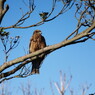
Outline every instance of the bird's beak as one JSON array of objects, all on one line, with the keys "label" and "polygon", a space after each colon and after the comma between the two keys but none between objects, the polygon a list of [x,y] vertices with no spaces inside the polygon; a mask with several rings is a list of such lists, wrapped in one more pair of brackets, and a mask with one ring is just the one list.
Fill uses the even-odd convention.
[{"label": "bird's beak", "polygon": [[42,34],[41,30],[39,33]]}]

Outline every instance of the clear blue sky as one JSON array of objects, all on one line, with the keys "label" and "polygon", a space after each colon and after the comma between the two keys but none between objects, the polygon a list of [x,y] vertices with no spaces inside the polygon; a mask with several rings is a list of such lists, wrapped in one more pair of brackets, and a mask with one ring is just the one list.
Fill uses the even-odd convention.
[{"label": "clear blue sky", "polygon": [[[43,87],[44,89],[44,94],[42,95],[52,95],[50,88],[50,81],[55,82],[59,82],[59,72],[60,70],[67,74],[67,81],[69,78],[71,74],[73,76],[72,81],[70,87],[74,89],[75,93],[79,94],[80,95],[79,93],[81,93],[81,89],[82,85],[89,84],[87,85],[92,84],[92,85],[88,91],[87,91],[87,95],[88,95],[88,93],[92,93],[95,92],[95,41],[89,40],[87,42],[79,44],[67,46],[60,49],[48,55],[44,61],[40,70],[40,74],[38,75],[34,75],[24,79],[13,79],[9,81],[10,85],[10,87],[12,90],[13,95],[22,95],[20,89],[20,84],[26,84],[28,80],[31,82],[32,90],[36,88],[40,91]],[[27,53],[29,44],[30,37],[31,37],[34,30],[38,29],[42,31],[44,37],[45,37],[47,44],[48,45],[52,45],[60,42],[64,40],[66,36],[67,36],[72,32],[73,32],[76,27],[76,25],[77,21],[75,20],[74,15],[75,8],[72,8],[71,10],[60,16],[54,20],[46,23],[45,24],[40,26],[27,29],[10,29],[6,31],[10,31],[10,36],[14,36],[19,35],[21,38],[19,46],[11,52],[9,59],[10,60],[14,59],[18,57],[26,55],[25,54],[25,50]],[[18,18],[19,20],[21,13],[20,15],[21,12],[19,8],[24,8],[25,12],[27,9],[21,1],[23,0],[7,0],[7,2],[5,3],[9,4],[10,8],[7,14],[6,14],[2,23],[2,26],[7,26],[15,23]],[[36,5],[37,3],[36,9],[32,15],[31,14],[31,18],[23,25],[30,25],[38,21],[40,21],[40,18],[38,14],[39,13],[43,11],[49,11],[51,7],[51,2],[42,0],[36,0]],[[0,59],[0,66],[3,61],[3,48],[1,42],[0,43]],[[57,8],[54,13],[55,14],[57,13],[60,8],[60,3],[57,3],[59,4],[55,7]],[[53,85],[54,91],[56,94],[54,95],[59,95],[54,86],[54,84]],[[68,90],[66,95],[69,95]],[[49,0],[51,1],[53,0]]]}]

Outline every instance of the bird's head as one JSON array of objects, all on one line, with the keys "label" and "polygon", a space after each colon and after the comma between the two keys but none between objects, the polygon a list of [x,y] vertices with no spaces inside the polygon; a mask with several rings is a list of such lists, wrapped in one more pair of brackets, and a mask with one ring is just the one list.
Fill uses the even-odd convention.
[{"label": "bird's head", "polygon": [[41,34],[43,33],[39,30],[35,30],[33,34]]}]

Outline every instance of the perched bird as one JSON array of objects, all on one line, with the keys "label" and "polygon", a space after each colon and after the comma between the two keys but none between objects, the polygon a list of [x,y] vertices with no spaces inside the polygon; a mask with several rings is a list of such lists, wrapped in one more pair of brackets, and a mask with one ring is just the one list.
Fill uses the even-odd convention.
[{"label": "perched bird", "polygon": [[[29,47],[29,53],[32,53],[45,47],[46,47],[46,43],[45,39],[41,34],[43,33],[39,30],[35,30],[32,37],[31,36]],[[40,54],[42,55],[37,56],[38,58],[32,61],[32,68],[31,73],[33,74],[37,74],[35,73],[39,74],[39,69],[41,64],[45,57],[45,54]]]}]

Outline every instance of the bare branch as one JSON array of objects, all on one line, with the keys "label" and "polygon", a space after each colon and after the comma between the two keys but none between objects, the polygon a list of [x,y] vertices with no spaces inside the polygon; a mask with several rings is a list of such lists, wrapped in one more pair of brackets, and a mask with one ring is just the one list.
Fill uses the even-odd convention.
[{"label": "bare branch", "polygon": [[7,62],[9,55],[10,51],[17,47],[19,43],[19,38],[21,37],[17,36],[13,37],[9,37],[9,32],[3,31],[1,31],[0,38],[4,48],[4,51],[3,49],[5,56],[5,62]]},{"label": "bare branch", "polygon": [[[57,49],[62,48],[60,47],[65,47],[65,46],[78,43],[83,42],[84,42],[94,35],[94,32],[93,35],[90,33],[95,27],[95,23],[94,21],[93,25],[82,32],[74,37],[68,40],[65,40],[60,43],[50,46],[46,47],[47,48],[42,49],[30,54],[23,56],[8,62],[3,64],[4,65],[0,66],[0,72],[1,72],[0,77],[1,79],[5,77],[5,78],[10,75],[14,74],[15,72],[19,70],[24,66],[26,65],[24,64],[27,64],[33,60],[37,58],[37,56],[43,53],[48,54],[56,50]],[[23,77],[21,78],[26,77],[32,74],[29,72],[28,73],[24,74],[26,73],[21,73],[11,78],[19,77]],[[20,64],[12,70],[4,73],[2,71],[3,71],[12,66],[19,63],[22,62],[21,64]],[[83,38],[85,39],[82,39]]]},{"label": "bare branch", "polygon": [[[93,6],[94,2],[94,0],[93,0],[90,2],[90,0],[83,0],[85,1],[80,1],[77,3],[76,4],[76,8],[75,17],[78,21],[78,23],[77,27],[81,25],[83,26],[87,26],[90,27],[93,23],[93,22],[95,19],[95,10],[92,10],[94,9],[90,6]],[[92,1],[92,4],[89,3],[91,3]]]},{"label": "bare branch", "polygon": [[1,23],[3,18],[6,12],[8,11],[9,7],[7,4],[5,8],[4,9],[4,5],[6,1],[7,0],[0,0],[0,25]]},{"label": "bare branch", "polygon": [[86,95],[87,90],[91,87],[91,83],[90,85],[83,85],[82,88],[82,94],[80,95]]},{"label": "bare branch", "polygon": [[[70,9],[73,5],[75,1],[76,0],[72,1],[74,0],[71,0],[68,2],[65,1],[65,3],[63,3],[63,0],[59,0],[62,1],[63,5],[63,6],[59,13],[55,16],[50,19],[44,21],[46,22],[50,21],[56,18],[60,15],[64,13]],[[57,0],[53,0],[53,6],[51,11],[47,18],[50,16],[51,16],[51,15],[53,12],[54,11]]]},{"label": "bare branch", "polygon": [[70,85],[72,79],[72,75],[70,78],[68,82],[67,83],[66,74],[64,72],[64,77],[61,71],[60,73],[60,88],[59,85],[57,82],[54,83],[56,88],[58,91],[60,95],[64,95],[65,92]]},{"label": "bare branch", "polygon": [[[30,17],[31,14],[34,10],[35,9],[35,6],[34,6],[34,0],[32,0],[32,4],[31,5],[32,6],[31,9],[28,12],[23,15],[22,16],[15,24],[7,27],[1,27],[2,29],[9,29],[9,28],[21,28],[24,29],[25,28],[35,27],[35,26],[38,26],[44,24],[44,22],[48,22],[48,21],[54,20],[56,18],[60,15],[69,10],[73,5],[74,4],[75,0],[71,0],[68,2],[65,1],[65,3],[63,4],[62,9],[59,11],[59,13],[51,18],[49,18],[53,14],[53,12],[55,10],[55,7],[57,0],[53,0],[53,5],[51,10],[51,12],[47,12],[50,13],[47,15],[45,19],[42,19],[42,21],[37,22],[37,23],[28,26],[19,26],[22,25]],[[48,18],[49,18],[49,19]]]},{"label": "bare branch", "polygon": [[9,82],[2,82],[4,83],[0,84],[0,95],[12,95],[12,92],[10,91],[10,87],[7,86],[9,86]]},{"label": "bare branch", "polygon": [[24,95],[32,95],[31,86],[30,80],[29,82],[28,80],[27,84],[23,85],[25,84],[21,84],[21,87],[20,87],[23,94]]},{"label": "bare branch", "polygon": [[[29,64],[31,61],[38,58],[37,56],[38,56],[44,53],[45,55],[49,54],[54,51],[62,47],[64,47],[70,45],[84,42],[88,40],[89,39],[95,40],[94,38],[95,34],[93,31],[95,28],[95,15],[93,7],[90,7],[92,3],[92,1],[90,5],[88,1],[87,2],[83,1],[80,1],[79,4],[76,5],[77,10],[76,11],[75,16],[78,22],[77,26],[76,27],[75,31],[74,31],[69,35],[68,36],[65,40],[57,44],[56,44],[49,46],[46,47],[33,53],[29,54],[26,55],[15,59],[8,62],[6,62],[0,66],[0,82],[14,78],[23,78],[31,75]],[[45,23],[46,22],[50,21],[54,19],[65,12],[69,9],[71,8],[74,3],[75,0],[60,0],[63,5],[61,9],[58,13],[57,15],[52,16],[53,13],[56,8],[57,7],[55,7],[58,1],[58,0],[53,0],[53,4],[52,8],[50,12],[43,12],[39,14],[41,17],[43,19],[35,24],[28,26],[21,26],[30,16],[34,9],[34,0],[28,0],[33,2],[28,4],[32,5],[30,6],[29,7],[30,10],[24,14],[22,16],[14,25],[7,27],[1,27],[1,30],[11,28],[28,28],[41,25]],[[18,38],[17,40],[13,40],[12,38],[10,45],[8,46],[10,47],[8,50],[6,44],[10,41],[8,40],[10,39],[6,38],[6,41],[4,37],[4,41],[3,39],[1,39],[4,47],[4,51],[7,55],[8,54],[10,50],[14,49],[18,44],[15,44],[18,41]],[[57,83],[56,84],[57,89],[59,89],[59,91],[64,92],[64,90],[68,88],[69,82],[68,84],[64,89],[63,86],[62,77],[60,77],[61,83],[61,90]],[[4,33],[4,32],[0,31],[0,35],[5,37],[8,37],[4,35],[6,35],[6,31],[5,34]],[[80,31],[81,27],[83,27],[86,26],[84,31]],[[7,68],[11,68],[10,71],[6,71]],[[15,64],[15,67],[11,67],[14,66]],[[13,45],[12,42],[14,43]],[[6,58],[7,60],[7,57]],[[14,42],[15,41],[15,43]]]},{"label": "bare branch", "polygon": [[79,26],[78,26],[76,30],[69,35],[65,40],[67,40],[73,35],[76,33],[76,35],[77,35],[79,28],[80,30],[81,25]]}]

